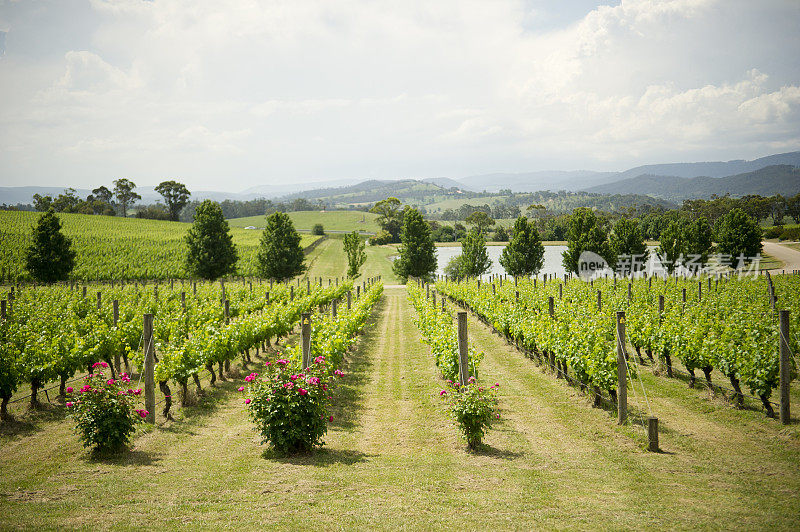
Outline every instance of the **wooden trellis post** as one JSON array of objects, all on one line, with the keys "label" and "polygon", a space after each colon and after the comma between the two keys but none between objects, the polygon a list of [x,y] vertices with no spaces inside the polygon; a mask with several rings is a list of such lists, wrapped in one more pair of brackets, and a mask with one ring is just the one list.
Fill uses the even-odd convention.
[{"label": "wooden trellis post", "polygon": [[309,367],[310,363],[311,332],[311,313],[302,313],[301,318],[301,336],[302,358],[302,368],[304,369]]},{"label": "wooden trellis post", "polygon": [[782,424],[790,424],[790,397],[789,393],[790,381],[790,357],[791,353],[789,343],[790,332],[789,323],[789,310],[781,310],[779,313],[780,349],[780,366],[779,370],[780,382],[780,420]]},{"label": "wooden trellis post", "polygon": [[153,330],[153,314],[144,314],[143,319],[143,344],[145,352],[144,366],[145,408],[148,413],[145,419],[147,423],[155,424],[155,394],[154,371],[154,353]]},{"label": "wooden trellis post", "polygon": [[462,385],[466,385],[469,379],[468,354],[467,331],[467,313],[461,310],[458,314],[458,339],[459,361],[459,376]]},{"label": "wooden trellis post", "polygon": [[618,410],[618,424],[624,424],[627,418],[627,364],[625,354],[625,311],[618,311],[616,314],[617,351],[618,377],[617,396]]}]

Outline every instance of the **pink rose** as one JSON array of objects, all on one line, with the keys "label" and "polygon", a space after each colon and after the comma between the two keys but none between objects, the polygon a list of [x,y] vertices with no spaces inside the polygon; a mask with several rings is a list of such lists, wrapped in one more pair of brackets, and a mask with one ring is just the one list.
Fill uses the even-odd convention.
[{"label": "pink rose", "polygon": [[239,391],[241,392],[245,390],[244,386],[242,386],[238,388],[238,392]]},{"label": "pink rose", "polygon": [[251,398],[250,400],[249,398],[245,400],[245,404],[250,404],[251,402]]},{"label": "pink rose", "polygon": [[334,418],[333,417],[331,414],[329,417],[329,422],[332,422]]},{"label": "pink rose", "polygon": [[303,389],[304,388],[299,388],[298,390],[300,394],[304,396],[308,394],[307,390]]},{"label": "pink rose", "polygon": [[73,393],[73,388],[71,387],[67,387],[66,389],[66,393]]},{"label": "pink rose", "polygon": [[72,402],[66,402],[66,405],[67,407],[71,407],[75,404]]}]

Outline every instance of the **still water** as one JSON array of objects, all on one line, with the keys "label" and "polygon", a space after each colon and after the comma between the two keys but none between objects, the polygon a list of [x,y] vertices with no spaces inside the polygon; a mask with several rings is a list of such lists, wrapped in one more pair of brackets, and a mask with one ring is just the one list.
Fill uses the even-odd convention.
[{"label": "still water", "polygon": [[[566,272],[562,264],[562,252],[566,250],[566,246],[562,245],[549,245],[544,247],[545,252],[544,257],[544,265],[539,274],[549,274],[562,275]],[[437,247],[437,274],[443,274],[444,268],[451,259],[456,256],[461,254],[461,247]],[[501,254],[505,246],[487,246],[487,253],[492,263],[491,268],[488,274],[506,274],[504,268],[500,265],[499,260]]]}]

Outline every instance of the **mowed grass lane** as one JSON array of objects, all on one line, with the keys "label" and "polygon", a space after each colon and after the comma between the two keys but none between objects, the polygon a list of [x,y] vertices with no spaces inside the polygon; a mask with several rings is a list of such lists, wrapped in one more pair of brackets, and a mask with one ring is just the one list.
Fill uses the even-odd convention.
[{"label": "mowed grass lane", "polygon": [[[346,276],[348,266],[347,257],[344,251],[343,239],[339,237],[329,237],[320,243],[316,247],[306,258],[307,271],[304,275],[311,277],[333,278]],[[395,276],[392,270],[392,262],[390,257],[397,254],[396,246],[371,246],[367,244],[365,250],[367,258],[365,263],[360,270],[361,276],[355,279],[356,283],[361,283],[366,279],[380,275],[385,284],[396,284],[400,283],[399,279]]]}]

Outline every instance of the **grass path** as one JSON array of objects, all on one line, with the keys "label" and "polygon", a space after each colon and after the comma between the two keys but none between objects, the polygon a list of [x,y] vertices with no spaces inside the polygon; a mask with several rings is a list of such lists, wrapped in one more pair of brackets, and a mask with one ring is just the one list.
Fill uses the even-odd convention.
[{"label": "grass path", "polygon": [[[319,244],[309,255],[306,260],[308,270],[305,275],[312,277],[332,278],[345,276],[348,268],[347,259],[344,251],[342,238],[329,237]],[[392,271],[392,263],[389,256],[397,253],[396,248],[389,246],[373,246],[367,245],[365,249],[367,259],[360,271],[362,275],[355,280],[359,283],[368,278],[380,275],[386,284],[396,284],[400,282]]]},{"label": "grass path", "polygon": [[792,529],[800,520],[798,498],[799,440],[758,419],[756,413],[720,408],[702,412],[704,401],[672,382],[652,398],[663,421],[662,455],[644,452],[642,430],[632,426],[618,427],[609,412],[591,407],[582,395],[546,374],[474,319],[470,321],[470,340],[486,352],[481,378],[487,382],[500,381],[502,419],[487,436],[484,450],[469,454],[436,396],[441,384],[427,346],[421,344],[404,288],[388,288],[358,346],[347,358],[325,447],[314,455],[283,459],[265,458],[234,382],[224,383],[200,406],[183,411],[177,421],[137,436],[133,452],[118,460],[89,460],[66,421],[53,420],[17,437],[0,437],[0,528],[111,527],[294,529],[412,528],[517,529],[703,528]]},{"label": "grass path", "polygon": [[[609,519],[594,522],[616,527],[641,527],[644,522],[672,528],[710,527],[734,528],[746,523],[755,528],[790,529],[800,521],[800,511],[796,495],[800,489],[800,441],[796,426],[785,429],[773,420],[764,419],[762,412],[737,411],[722,401],[707,399],[708,392],[690,390],[679,380],[666,380],[643,371],[645,387],[654,413],[660,418],[660,444],[665,453],[655,454],[642,451],[647,438],[640,424],[617,427],[615,415],[590,407],[587,397],[543,371],[470,315],[470,339],[487,354],[482,366],[485,380],[506,382],[501,395],[511,428],[535,447],[547,468],[561,473],[554,477],[556,498],[572,509],[568,512],[598,518],[598,509]],[[646,408],[641,392],[636,397],[629,390],[629,400],[642,413]]]}]

